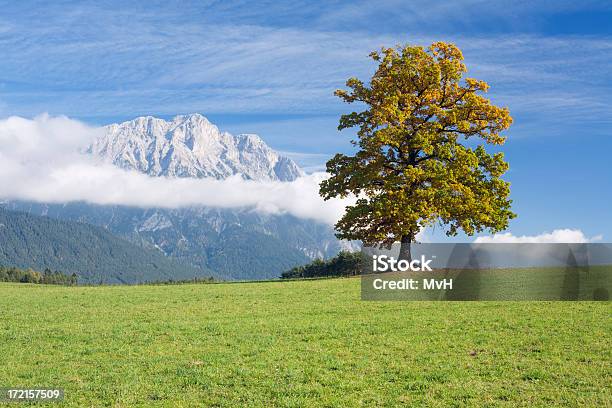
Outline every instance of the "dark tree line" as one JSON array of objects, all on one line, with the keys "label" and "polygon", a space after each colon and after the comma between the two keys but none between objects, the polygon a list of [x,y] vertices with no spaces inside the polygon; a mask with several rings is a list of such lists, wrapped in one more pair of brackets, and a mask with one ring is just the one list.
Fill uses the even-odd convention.
[{"label": "dark tree line", "polygon": [[47,284],[73,286],[77,284],[78,278],[75,273],[68,275],[59,271],[52,271],[48,268],[41,272],[30,269],[26,270],[13,267],[4,267],[0,266],[0,282],[19,282],[24,283]]},{"label": "dark tree line", "polygon": [[281,278],[286,279],[311,278],[316,277],[329,277],[352,276],[361,274],[363,255],[359,252],[355,252],[341,251],[337,256],[328,260],[317,259],[307,265],[297,266],[281,274]]}]

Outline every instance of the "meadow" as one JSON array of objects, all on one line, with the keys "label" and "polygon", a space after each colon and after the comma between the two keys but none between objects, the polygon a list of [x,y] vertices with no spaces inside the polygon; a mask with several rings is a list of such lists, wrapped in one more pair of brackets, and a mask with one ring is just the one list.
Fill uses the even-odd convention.
[{"label": "meadow", "polygon": [[57,387],[66,389],[64,402],[52,406],[87,407],[110,406],[114,407],[273,406],[297,407],[320,406],[503,406],[569,406],[602,407],[612,405],[611,322],[611,302],[379,302],[360,300],[360,279],[327,279],[302,281],[144,286],[69,287],[0,283],[0,387]]}]

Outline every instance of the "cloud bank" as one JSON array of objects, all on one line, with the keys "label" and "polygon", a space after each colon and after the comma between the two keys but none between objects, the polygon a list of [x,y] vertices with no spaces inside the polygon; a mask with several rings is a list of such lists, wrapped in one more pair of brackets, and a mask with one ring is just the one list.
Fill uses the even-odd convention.
[{"label": "cloud bank", "polygon": [[318,194],[318,184],[325,178],[325,173],[314,173],[291,182],[248,181],[236,176],[224,180],[153,177],[133,171],[127,171],[106,163],[102,163],[87,155],[78,153],[88,146],[101,129],[89,127],[77,121],[64,117],[53,117],[42,115],[32,120],[16,117],[0,120],[0,200],[22,200],[51,203],[61,203],[79,201],[102,205],[120,205],[142,207],[178,208],[193,206],[202,206],[224,208],[248,208],[267,213],[284,213],[329,224],[335,223],[341,215],[349,201],[343,200],[324,201]]},{"label": "cloud bank", "polygon": [[530,236],[516,236],[511,233],[506,233],[496,234],[492,236],[485,236],[476,238],[474,242],[479,243],[586,243],[600,241],[604,238],[600,235],[588,238],[581,230],[575,229],[556,229],[549,233],[547,232],[538,235]]}]

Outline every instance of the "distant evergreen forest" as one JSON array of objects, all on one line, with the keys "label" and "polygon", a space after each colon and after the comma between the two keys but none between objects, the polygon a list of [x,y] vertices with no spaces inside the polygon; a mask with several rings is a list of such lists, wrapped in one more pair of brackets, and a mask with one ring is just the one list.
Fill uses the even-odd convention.
[{"label": "distant evergreen forest", "polygon": [[0,282],[19,282],[24,283],[47,284],[63,285],[72,286],[78,284],[78,276],[74,273],[70,275],[65,274],[59,271],[52,271],[47,268],[43,272],[35,271],[31,269],[25,270],[13,267],[4,267],[0,266]]},{"label": "distant evergreen forest", "polygon": [[295,267],[281,274],[281,278],[286,279],[311,278],[318,277],[332,277],[360,275],[364,259],[361,252],[355,252],[341,251],[337,256],[328,260],[317,259],[308,264]]},{"label": "distant evergreen forest", "polygon": [[115,236],[102,228],[74,221],[64,221],[7,210],[0,208],[0,265],[9,266],[24,270],[58,270],[70,276],[77,274],[79,283],[88,284],[134,284],[148,281],[187,280],[195,278],[207,278],[214,274],[209,270],[190,266],[166,257],[163,253],[154,249],[146,249]]}]

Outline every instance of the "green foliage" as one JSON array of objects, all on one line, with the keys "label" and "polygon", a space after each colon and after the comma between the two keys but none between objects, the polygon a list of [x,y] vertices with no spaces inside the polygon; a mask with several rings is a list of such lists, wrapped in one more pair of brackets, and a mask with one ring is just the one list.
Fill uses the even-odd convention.
[{"label": "green foliage", "polygon": [[42,273],[31,269],[25,270],[12,267],[4,267],[0,266],[0,282],[14,282],[27,283],[44,284],[65,285],[72,286],[77,284],[78,276],[74,273],[70,275],[65,274],[59,271],[52,271],[47,268]]},{"label": "green foliage", "polygon": [[506,139],[499,134],[513,123],[508,109],[495,106],[483,95],[489,88],[484,81],[463,77],[467,70],[460,50],[452,44],[437,42],[427,48],[410,46],[399,49],[383,48],[381,52],[373,52],[370,57],[380,65],[368,85],[354,77],[345,83],[351,90],[338,90],[335,94],[348,103],[359,102],[367,109],[341,116],[339,129],[358,127],[357,140],[353,142],[358,149],[354,156],[338,154],[326,164],[330,177],[321,183],[320,193],[325,199],[355,195],[358,199],[355,205],[347,207],[345,214],[336,225],[339,238],[362,241],[366,245],[390,245],[398,240],[411,242],[420,229],[437,223],[446,228],[447,235],[455,235],[460,229],[469,235],[485,230],[496,232],[507,228],[509,220],[515,216],[510,210],[509,183],[500,178],[509,169],[501,152],[490,154],[481,144],[474,148],[464,145],[461,139],[478,138],[491,145],[502,145]]},{"label": "green foliage", "polygon": [[201,285],[68,287],[0,283],[0,377],[4,386],[65,388],[65,400],[58,407],[428,407],[611,407],[610,382],[612,337],[609,302],[372,302],[360,300],[360,278]]},{"label": "green foliage", "polygon": [[359,275],[362,270],[363,256],[361,252],[357,252],[341,251],[337,256],[328,260],[317,259],[308,264],[295,267],[281,274],[281,278],[287,279],[322,277],[350,276]]},{"label": "green foliage", "polygon": [[4,210],[0,208],[0,264],[13,266],[23,269],[43,270],[47,268],[62,271],[68,274],[76,273],[79,277],[79,283],[94,284],[138,283],[150,280],[189,279],[196,277],[211,276],[212,272],[175,262],[156,250],[148,250],[116,237],[103,229],[86,224],[30,215],[25,213]]},{"label": "green foliage", "polygon": [[[308,261],[308,257],[298,250],[289,247],[272,236],[257,231],[247,231],[235,226],[228,226],[215,242],[208,246],[206,253],[208,258],[207,265],[215,271],[224,271],[226,275],[234,279],[248,280],[253,279],[269,279],[278,277],[279,272]],[[274,274],[270,271],[279,271]]]}]

